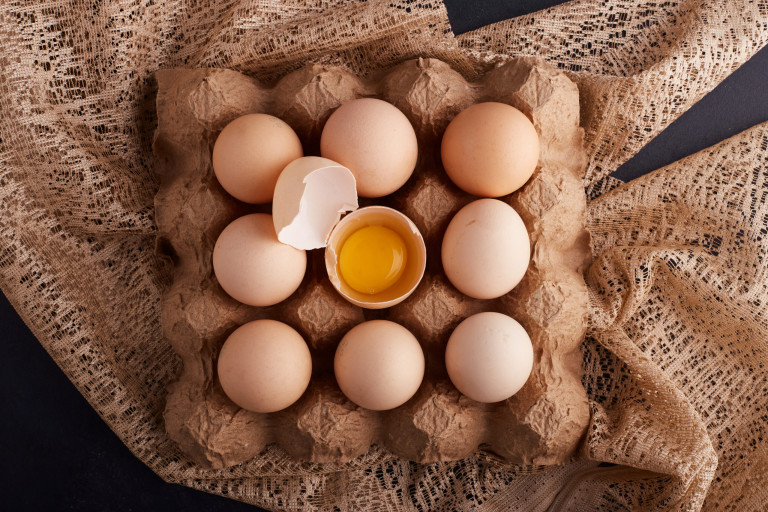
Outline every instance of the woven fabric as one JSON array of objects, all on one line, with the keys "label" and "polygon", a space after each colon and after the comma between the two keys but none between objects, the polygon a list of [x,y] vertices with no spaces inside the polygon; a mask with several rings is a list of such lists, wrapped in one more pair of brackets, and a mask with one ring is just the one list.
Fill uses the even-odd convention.
[{"label": "woven fabric", "polygon": [[[51,356],[124,443],[162,478],[277,510],[546,510],[760,510],[768,500],[768,458],[765,441],[767,386],[766,252],[768,248],[768,125],[759,125],[720,144],[625,185],[607,176],[768,41],[768,3],[764,0],[694,1],[579,0],[454,37],[440,2],[317,0],[198,2],[180,0],[104,2],[10,0],[0,10],[0,287]],[[155,70],[173,67],[226,67],[270,82],[310,60],[344,65],[358,75],[418,56],[439,57],[471,80],[505,56],[540,55],[579,83],[589,165],[585,182],[595,259],[585,276],[590,290],[590,330],[583,345],[586,388],[592,417],[579,459],[561,468],[509,467],[484,452],[456,463],[416,464],[392,458],[367,458],[342,468],[296,463],[278,451],[225,470],[205,470],[188,461],[166,435],[162,421],[167,386],[181,365],[160,332],[158,304],[170,272],[156,256],[153,198],[158,186],[152,174]],[[601,468],[600,460],[620,464]]]}]

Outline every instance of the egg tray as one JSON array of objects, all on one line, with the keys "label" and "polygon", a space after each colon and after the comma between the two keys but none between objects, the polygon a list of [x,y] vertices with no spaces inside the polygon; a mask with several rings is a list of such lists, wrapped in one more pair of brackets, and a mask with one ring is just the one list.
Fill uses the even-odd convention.
[{"label": "egg tray", "polygon": [[[586,200],[582,184],[586,161],[579,119],[578,89],[566,76],[538,58],[517,58],[493,69],[472,84],[439,59],[414,59],[362,79],[341,68],[311,63],[268,86],[235,71],[220,69],[167,69],[156,73],[158,126],[154,143],[160,187],[155,199],[158,253],[172,261],[172,280],[161,301],[162,332],[183,361],[178,379],[170,386],[164,417],[168,434],[191,458],[208,467],[221,468],[254,458],[273,442],[300,461],[343,462],[366,453],[373,443],[411,461],[426,462],[465,458],[480,448],[515,463],[560,464],[570,459],[585,431],[589,416],[586,395],[582,385],[580,344],[584,337],[587,293],[582,273],[590,257],[589,235],[585,228]],[[413,124],[419,143],[419,162],[409,182],[389,197],[361,200],[361,205],[382,204],[398,209],[411,218],[423,234],[428,250],[427,270],[417,290],[403,303],[385,310],[364,310],[345,301],[333,288],[326,275],[322,250],[308,252],[308,269],[300,288],[290,298],[272,307],[250,307],[231,299],[217,284],[210,259],[217,236],[231,220],[251,212],[270,212],[270,205],[246,205],[227,195],[216,181],[211,164],[211,150],[218,134],[229,121],[245,113],[265,112],[283,119],[298,133],[307,155],[318,155],[321,128],[333,110],[345,101],[364,96],[381,98],[399,107]],[[440,138],[450,120],[464,108],[481,101],[497,101],[515,106],[532,120],[541,140],[540,164],[526,186],[502,200],[512,205],[525,222],[532,244],[531,264],[522,282],[508,294],[495,300],[476,300],[460,294],[448,281],[441,267],[440,246],[448,222],[461,207],[475,199],[452,184],[441,167]],[[313,358],[313,379],[300,400],[282,412],[263,414],[242,410],[224,395],[216,375],[217,355],[227,336],[238,326],[260,317],[276,319],[293,326],[307,341]],[[340,338],[357,323],[382,317],[406,326],[419,339],[426,357],[426,377],[414,397],[395,410],[376,412],[362,409],[344,397],[333,378],[333,355]],[[514,397],[496,404],[480,404],[460,394],[448,379],[443,354],[449,335],[462,319],[481,311],[500,311],[518,320],[528,331],[534,347],[534,366],[528,382]]]}]

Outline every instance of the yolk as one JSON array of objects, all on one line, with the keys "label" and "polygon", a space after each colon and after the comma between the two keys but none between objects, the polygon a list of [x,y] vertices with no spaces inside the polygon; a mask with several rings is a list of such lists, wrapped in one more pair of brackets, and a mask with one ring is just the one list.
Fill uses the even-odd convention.
[{"label": "yolk", "polygon": [[407,256],[407,252],[404,240],[394,231],[383,226],[373,225],[359,229],[350,235],[344,243],[340,251],[339,262],[340,273],[348,285],[360,293],[375,294],[387,289],[397,282],[404,270]]}]

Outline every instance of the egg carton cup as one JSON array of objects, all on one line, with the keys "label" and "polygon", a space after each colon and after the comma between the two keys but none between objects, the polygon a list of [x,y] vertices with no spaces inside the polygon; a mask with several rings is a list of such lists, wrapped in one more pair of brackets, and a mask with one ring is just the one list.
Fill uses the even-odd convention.
[{"label": "egg carton cup", "polygon": [[[367,453],[373,443],[411,461],[428,462],[465,458],[480,448],[516,464],[564,464],[573,455],[590,419],[586,394],[581,383],[581,345],[585,332],[588,293],[581,273],[590,259],[589,235],[585,227],[586,200],[582,180],[586,164],[577,88],[565,75],[538,58],[516,58],[488,71],[481,79],[470,83],[446,64],[436,59],[415,59],[363,79],[342,68],[311,63],[270,85],[226,69],[170,69],[157,72],[157,127],[154,144],[160,188],[156,196],[157,252],[168,260],[173,276],[162,298],[161,320],[163,333],[183,362],[178,378],[169,388],[164,418],[168,434],[192,458],[206,467],[225,468],[257,456],[273,442],[298,460],[316,462],[345,462]],[[417,170],[403,187],[388,197],[361,200],[361,206],[380,204],[401,210],[419,227],[427,246],[427,269],[421,284],[405,302],[385,310],[364,310],[346,301],[336,292],[326,274],[322,249],[308,252],[308,269],[300,288],[284,302],[270,307],[251,307],[235,301],[220,288],[212,269],[212,250],[219,234],[233,219],[251,212],[270,212],[270,205],[245,205],[225,193],[214,176],[210,155],[218,133],[232,120],[246,113],[265,112],[285,120],[299,135],[307,155],[319,154],[319,137],[325,121],[337,106],[357,97],[377,97],[396,105],[412,122],[420,144]],[[531,236],[531,264],[522,282],[507,295],[491,300],[476,300],[462,294],[449,283],[440,264],[441,239],[453,214],[476,198],[453,186],[441,166],[440,139],[449,121],[464,108],[482,101],[504,102],[518,108],[533,122],[541,141],[539,165],[526,186],[503,199],[520,214]],[[262,414],[240,409],[223,393],[216,374],[218,353],[228,335],[241,324],[260,318],[280,320],[295,328],[309,344],[313,363],[312,381],[300,400],[281,412]],[[362,321],[383,318],[403,324],[418,338],[426,356],[426,374],[420,389],[407,403],[393,410],[377,412],[359,408],[342,394],[333,377],[333,353],[343,334]],[[496,404],[481,404],[461,395],[446,376],[444,349],[452,330],[465,318],[480,311],[498,311],[512,316],[526,328],[534,348],[534,368],[525,386],[512,398]]]}]

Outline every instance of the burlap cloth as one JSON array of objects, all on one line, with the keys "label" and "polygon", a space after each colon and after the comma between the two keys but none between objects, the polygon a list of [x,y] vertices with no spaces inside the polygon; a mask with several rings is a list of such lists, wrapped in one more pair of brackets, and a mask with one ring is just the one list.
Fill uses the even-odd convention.
[{"label": "burlap cloth", "polygon": [[[4,2],[0,12],[0,287],[54,360],[133,453],[164,479],[278,510],[585,510],[759,510],[768,502],[768,352],[768,271],[768,124],[759,125],[707,150],[625,185],[607,176],[768,41],[768,4],[765,0],[697,1],[577,1],[454,37],[441,2],[318,0],[199,2],[93,2]],[[585,276],[590,290],[590,328],[582,350],[592,419],[578,460],[559,468],[524,468],[505,465],[483,452],[457,463],[415,464],[389,458],[332,466],[300,464],[271,451],[264,457],[222,471],[204,470],[189,462],[166,436],[162,421],[167,386],[181,363],[161,337],[157,303],[170,275],[154,254],[152,138],[155,125],[153,72],[164,67],[228,67],[269,81],[309,60],[345,64],[358,74],[416,56],[438,57],[471,78],[491,66],[497,55],[538,55],[569,72],[580,88],[589,162],[584,185],[591,199],[588,212],[596,259]],[[619,464],[601,468],[599,460]]]}]

